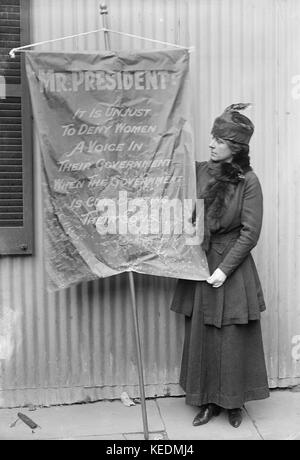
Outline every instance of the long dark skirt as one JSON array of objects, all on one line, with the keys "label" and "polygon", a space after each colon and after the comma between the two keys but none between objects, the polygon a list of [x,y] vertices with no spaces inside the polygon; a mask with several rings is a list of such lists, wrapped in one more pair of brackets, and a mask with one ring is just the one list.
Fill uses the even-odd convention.
[{"label": "long dark skirt", "polygon": [[260,321],[256,320],[243,325],[228,325],[221,328],[205,325],[203,319],[203,313],[195,307],[191,318],[186,316],[185,329],[185,338],[181,369],[180,384],[186,393],[186,404],[199,406],[208,403],[214,403],[226,409],[242,407],[246,401],[268,398],[269,393],[262,338]]}]

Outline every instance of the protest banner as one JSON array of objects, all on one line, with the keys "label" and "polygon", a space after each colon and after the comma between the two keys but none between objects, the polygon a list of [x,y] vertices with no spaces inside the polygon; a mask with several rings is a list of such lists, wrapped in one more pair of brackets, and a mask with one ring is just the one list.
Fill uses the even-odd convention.
[{"label": "protest banner", "polygon": [[191,216],[196,203],[194,154],[189,81],[189,57],[188,50],[175,50],[158,51],[82,53],[26,52],[26,65],[34,116],[40,143],[44,181],[44,218],[46,241],[46,264],[49,287],[53,289],[65,288],[75,283],[129,271],[160,276],[200,280],[209,276],[206,258],[200,246],[203,233],[203,207],[200,199],[197,205],[198,226],[191,223]]}]

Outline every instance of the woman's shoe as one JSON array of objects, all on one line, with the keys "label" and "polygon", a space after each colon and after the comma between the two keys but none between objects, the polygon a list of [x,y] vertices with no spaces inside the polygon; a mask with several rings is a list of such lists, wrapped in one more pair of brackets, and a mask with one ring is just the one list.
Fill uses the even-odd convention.
[{"label": "woman's shoe", "polygon": [[241,425],[242,421],[242,410],[241,408],[237,408],[235,409],[229,409],[228,412],[228,418],[229,422],[234,428],[238,428]]},{"label": "woman's shoe", "polygon": [[203,425],[209,422],[213,416],[217,416],[221,413],[221,408],[218,406],[210,403],[200,406],[200,410],[192,422],[193,426],[196,426]]}]

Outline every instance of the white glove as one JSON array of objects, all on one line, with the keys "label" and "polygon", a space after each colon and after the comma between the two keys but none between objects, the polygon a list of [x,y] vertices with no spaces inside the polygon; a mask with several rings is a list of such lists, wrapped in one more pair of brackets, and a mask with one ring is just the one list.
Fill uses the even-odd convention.
[{"label": "white glove", "polygon": [[206,281],[214,287],[217,288],[221,286],[225,281],[227,277],[223,272],[221,269],[217,268],[214,272]]}]

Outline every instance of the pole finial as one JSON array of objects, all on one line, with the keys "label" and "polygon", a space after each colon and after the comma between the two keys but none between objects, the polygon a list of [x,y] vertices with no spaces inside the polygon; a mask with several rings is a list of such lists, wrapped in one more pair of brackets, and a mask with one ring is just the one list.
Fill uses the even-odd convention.
[{"label": "pole finial", "polygon": [[101,15],[106,14],[108,14],[108,9],[106,3],[100,3],[100,13]]}]

